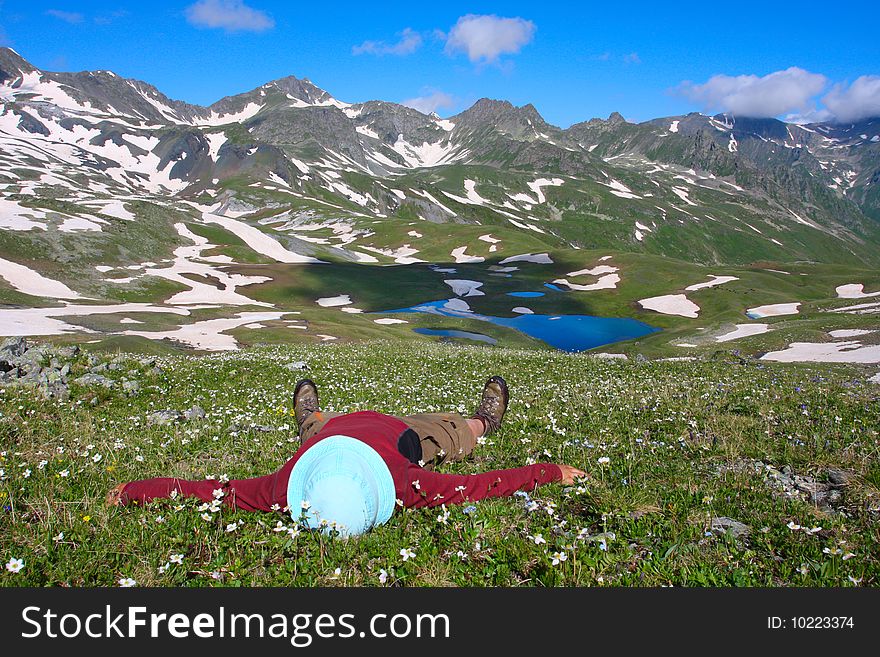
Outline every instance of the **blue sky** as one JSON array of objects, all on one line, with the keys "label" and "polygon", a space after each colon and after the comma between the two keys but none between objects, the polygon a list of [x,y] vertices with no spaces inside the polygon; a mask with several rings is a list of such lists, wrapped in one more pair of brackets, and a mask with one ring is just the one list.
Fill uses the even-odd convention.
[{"label": "blue sky", "polygon": [[694,111],[731,111],[739,115],[853,119],[880,114],[880,44],[876,9],[864,2],[841,5],[761,2],[596,3],[472,2],[313,2],[258,0],[196,0],[140,2],[0,0],[0,44],[11,46],[40,69],[69,71],[104,69],[152,83],[170,97],[204,105],[286,75],[306,76],[340,100],[351,102],[379,99],[413,104],[448,117],[483,97],[505,99],[519,105],[531,102],[549,122],[561,126],[618,111],[633,122]]}]

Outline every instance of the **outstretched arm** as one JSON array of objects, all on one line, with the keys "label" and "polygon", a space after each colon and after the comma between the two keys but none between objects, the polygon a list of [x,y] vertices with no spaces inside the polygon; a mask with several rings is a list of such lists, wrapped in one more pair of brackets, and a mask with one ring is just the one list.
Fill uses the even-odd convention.
[{"label": "outstretched arm", "polygon": [[442,474],[425,470],[413,464],[407,468],[408,483],[402,500],[405,507],[429,507],[444,504],[460,504],[487,498],[509,496],[520,490],[531,490],[540,485],[558,481],[569,483],[576,477],[585,474],[575,468],[548,463],[539,463],[534,465],[518,468],[492,471],[473,475]]},{"label": "outstretched arm", "polygon": [[279,472],[271,475],[249,479],[231,480],[225,484],[213,479],[197,480],[187,480],[172,478],[157,478],[130,482],[116,487],[108,494],[108,503],[115,505],[124,505],[134,502],[143,503],[162,498],[170,498],[175,491],[179,496],[194,497],[208,503],[218,498],[226,505],[250,511],[270,511],[276,503],[280,509],[286,505],[285,495],[286,487],[277,487]]}]

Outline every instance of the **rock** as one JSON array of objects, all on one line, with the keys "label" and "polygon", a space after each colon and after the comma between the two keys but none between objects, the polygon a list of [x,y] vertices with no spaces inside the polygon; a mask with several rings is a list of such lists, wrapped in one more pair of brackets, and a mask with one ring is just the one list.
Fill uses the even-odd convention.
[{"label": "rock", "polygon": [[635,359],[637,363],[644,363],[648,360],[643,354],[639,353],[640,354],[637,354]]},{"label": "rock", "polygon": [[0,371],[0,384],[12,383],[17,381],[19,376],[19,370],[16,368],[10,370],[4,371]]},{"label": "rock", "polygon": [[156,366],[156,359],[152,357],[143,358],[138,361],[141,366],[146,368],[150,368]]},{"label": "rock", "polygon": [[89,354],[87,358],[87,362],[89,366],[95,366],[99,364],[99,359],[95,356],[91,354]]},{"label": "rock", "polygon": [[76,345],[72,345],[59,348],[56,352],[60,358],[65,359],[72,359],[76,357],[80,352],[80,347]]},{"label": "rock", "polygon": [[104,372],[108,370],[108,366],[102,363],[91,367],[89,371],[94,374],[99,374]]},{"label": "rock", "polygon": [[266,432],[264,433],[275,432],[276,428],[264,425],[255,425],[257,424],[251,426],[251,430],[258,432]]},{"label": "rock", "polygon": [[13,362],[23,368],[41,367],[47,352],[46,347],[41,346],[39,347],[31,348],[22,354],[14,358]]},{"label": "rock", "polygon": [[722,534],[728,534],[735,538],[747,537],[751,532],[751,528],[745,524],[727,517],[713,517],[710,522],[710,530],[715,533]]},{"label": "rock", "polygon": [[39,381],[42,370],[42,368],[39,363],[22,363],[19,368],[19,376],[22,381],[26,383],[34,383]]},{"label": "rock", "polygon": [[184,412],[184,417],[188,420],[203,419],[207,417],[206,411],[198,405],[191,406],[191,408]]},{"label": "rock", "polygon": [[119,363],[115,362],[111,362],[106,366],[107,370],[114,371],[118,371],[122,369],[121,365]]},{"label": "rock", "polygon": [[829,486],[817,481],[811,477],[795,475],[791,478],[794,486],[801,491],[810,494],[814,494],[824,492],[828,490]]},{"label": "rock", "polygon": [[8,362],[12,362],[26,352],[28,348],[25,337],[16,337],[6,338],[0,346],[0,361]]},{"label": "rock", "polygon": [[153,367],[150,371],[151,375],[158,376],[164,373],[164,372],[165,371],[158,367]]},{"label": "rock", "polygon": [[845,487],[851,484],[856,479],[856,473],[838,468],[829,468],[826,472],[829,483],[836,487]]},{"label": "rock", "polygon": [[100,385],[111,390],[115,385],[117,383],[113,380],[97,374],[88,373],[74,380],[78,385],[87,386]]},{"label": "rock", "polygon": [[135,394],[140,391],[140,385],[138,381],[124,380],[122,384],[123,389],[127,394],[131,395]]},{"label": "rock", "polygon": [[62,382],[63,377],[60,370],[53,367],[48,368],[43,368],[40,375],[41,382],[53,384]]},{"label": "rock", "polygon": [[60,369],[60,373],[62,377],[66,377],[70,374],[71,367],[70,363],[67,363],[63,365],[64,366]]},{"label": "rock", "polygon": [[293,361],[295,362],[288,363],[284,365],[284,368],[291,371],[297,371],[308,370],[309,368],[308,364],[303,361]]},{"label": "rock", "polygon": [[70,394],[68,386],[59,381],[55,382],[50,382],[42,383],[38,386],[38,390],[45,399],[57,399],[63,401],[69,400]]},{"label": "rock", "polygon": [[180,420],[183,416],[179,411],[171,409],[166,409],[150,413],[147,417],[147,423],[150,425],[166,425]]}]

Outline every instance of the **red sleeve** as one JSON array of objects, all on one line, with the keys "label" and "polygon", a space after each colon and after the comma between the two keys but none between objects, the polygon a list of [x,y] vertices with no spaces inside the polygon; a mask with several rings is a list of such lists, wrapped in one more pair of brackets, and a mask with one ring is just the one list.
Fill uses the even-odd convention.
[{"label": "red sleeve", "polygon": [[127,504],[131,502],[137,502],[146,503],[158,498],[168,498],[174,490],[182,496],[195,497],[203,501],[209,502],[213,501],[213,490],[223,487],[218,481],[209,479],[193,481],[173,478],[155,478],[146,480],[133,481],[126,484],[123,490],[124,495],[122,501]]},{"label": "red sleeve", "polygon": [[160,498],[169,498],[174,490],[181,496],[195,497],[205,502],[211,502],[215,499],[214,491],[218,489],[223,491],[222,499],[224,504],[249,511],[269,511],[275,503],[281,508],[286,506],[286,485],[279,485],[279,474],[275,473],[267,476],[240,480],[230,480],[226,485],[212,479],[192,481],[172,478],[158,478],[131,482],[125,485],[124,490],[123,502],[127,504],[133,501],[144,503]]},{"label": "red sleeve", "polygon": [[547,463],[539,463],[534,465],[511,469],[499,470],[472,475],[443,474],[425,470],[412,463],[406,470],[408,481],[404,493],[403,502],[405,507],[429,507],[444,504],[458,504],[493,497],[505,497],[521,490],[532,490],[537,486],[562,480],[562,473],[558,465]]}]

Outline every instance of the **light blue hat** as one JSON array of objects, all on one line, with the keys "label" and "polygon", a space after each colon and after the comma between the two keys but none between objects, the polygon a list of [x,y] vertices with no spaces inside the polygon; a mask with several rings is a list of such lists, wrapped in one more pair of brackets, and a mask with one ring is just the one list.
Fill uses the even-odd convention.
[{"label": "light blue hat", "polygon": [[290,474],[287,490],[287,501],[292,518],[298,520],[303,517],[308,527],[328,532],[334,528],[344,535],[362,534],[374,526],[385,523],[391,516],[395,505],[395,489],[391,473],[381,456],[364,442],[347,436],[335,435],[321,440],[309,449],[297,460]]}]

